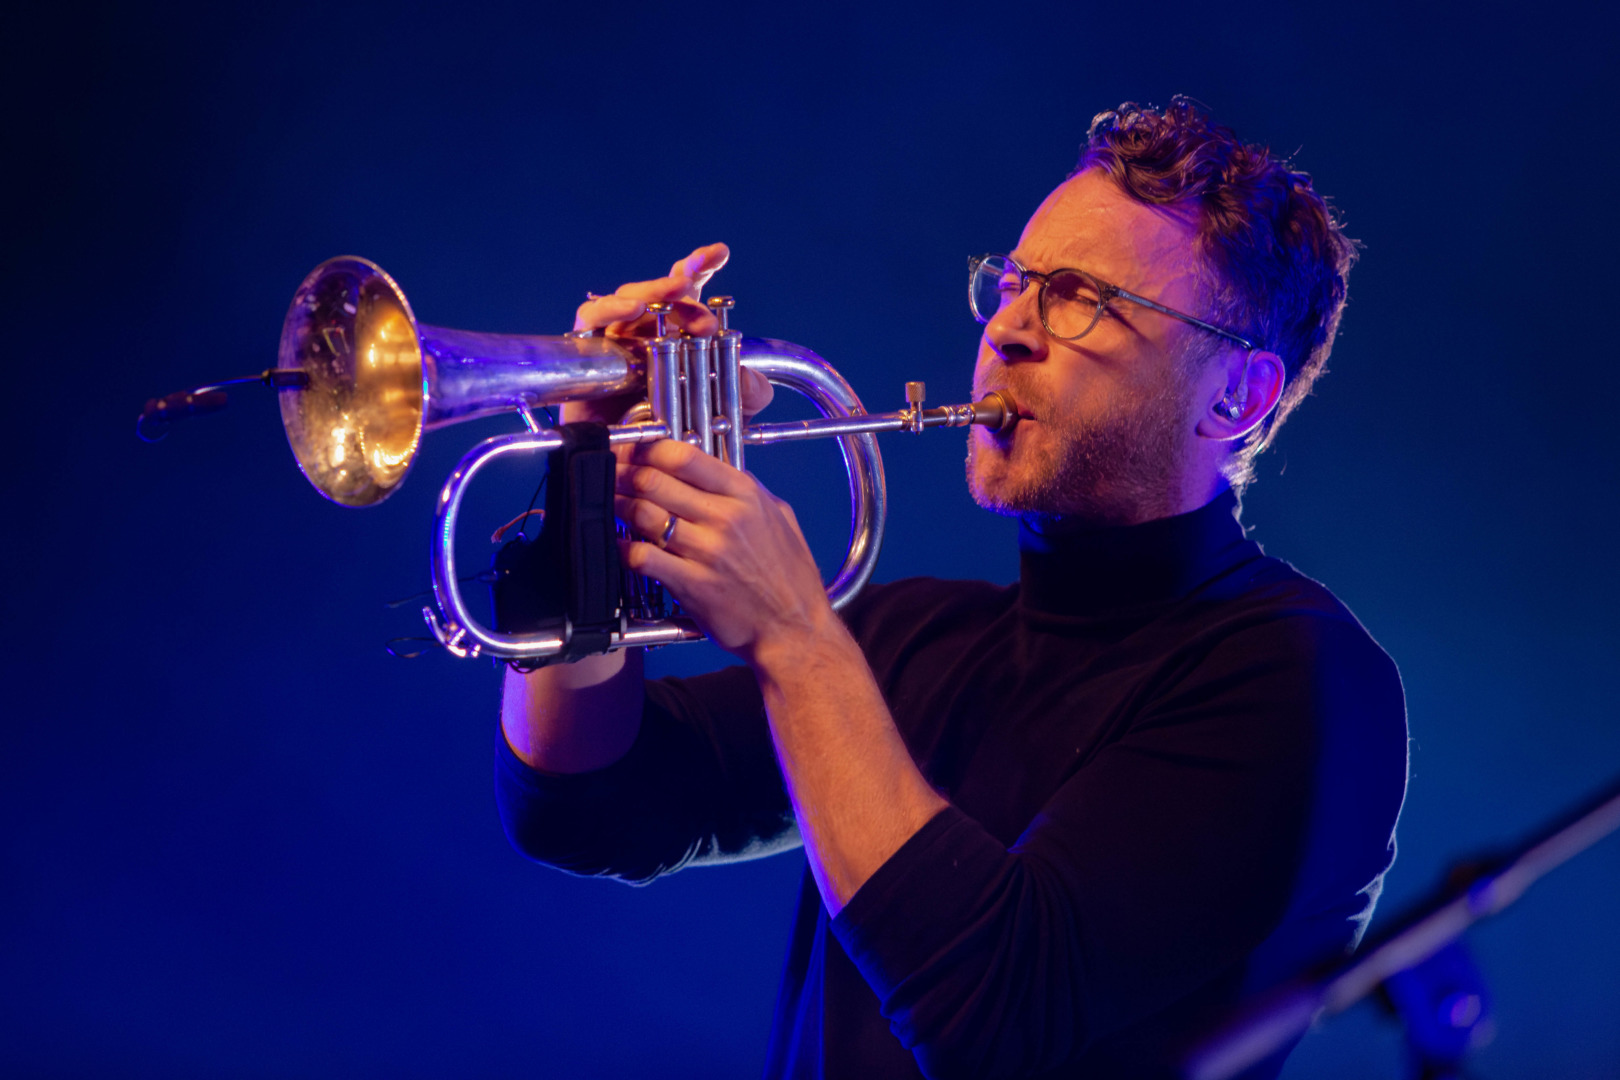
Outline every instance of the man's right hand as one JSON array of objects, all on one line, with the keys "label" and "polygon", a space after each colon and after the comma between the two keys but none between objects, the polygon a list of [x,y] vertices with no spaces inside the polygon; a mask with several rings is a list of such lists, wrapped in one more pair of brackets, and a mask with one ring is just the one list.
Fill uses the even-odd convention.
[{"label": "man's right hand", "polygon": [[[608,766],[628,752],[638,734],[644,694],[642,649],[626,649],[565,664],[551,665],[523,675],[508,668],[503,687],[502,724],[507,742],[520,759],[535,769],[554,773],[580,773]],[[717,243],[700,248],[675,263],[666,277],[622,285],[611,295],[591,297],[576,310],[575,331],[600,330],[621,338],[647,338],[653,336],[655,321],[645,310],[648,302],[672,303],[671,323],[695,335],[713,334],[719,327],[715,316],[701,302],[702,289],[730,258],[727,245]],[[642,395],[635,395],[564,403],[561,421],[617,423]],[[744,368],[742,382],[744,420],[762,410],[772,398],[772,386],[763,376]],[[633,448],[620,447],[621,459]]]}]

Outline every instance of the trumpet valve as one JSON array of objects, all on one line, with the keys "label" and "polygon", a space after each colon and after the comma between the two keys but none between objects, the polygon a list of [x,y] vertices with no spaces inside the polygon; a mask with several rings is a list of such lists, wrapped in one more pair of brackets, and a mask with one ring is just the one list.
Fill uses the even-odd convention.
[{"label": "trumpet valve", "polygon": [[673,309],[673,305],[668,302],[649,302],[646,306],[646,311],[655,317],[655,337],[664,338],[668,336],[668,329],[667,324],[668,318]]},{"label": "trumpet valve", "polygon": [[718,321],[718,332],[723,333],[729,330],[729,314],[735,305],[733,297],[727,296],[714,296],[707,299],[705,303],[715,315]]}]

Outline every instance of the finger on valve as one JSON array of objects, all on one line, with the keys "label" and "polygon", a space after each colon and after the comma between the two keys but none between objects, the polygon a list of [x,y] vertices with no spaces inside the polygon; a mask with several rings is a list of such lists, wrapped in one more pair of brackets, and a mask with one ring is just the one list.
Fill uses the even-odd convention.
[{"label": "finger on valve", "polygon": [[[700,247],[673,264],[668,277],[628,283],[606,296],[588,292],[586,301],[576,309],[574,332],[604,331],[612,337],[652,337],[656,332],[656,320],[645,310],[649,302],[668,302],[673,306],[666,322],[692,335],[709,335],[718,331],[718,320],[700,300],[703,287],[729,261],[729,248],[721,242]],[[633,395],[623,400],[617,398],[588,402],[568,402],[562,409],[563,422],[584,420],[614,423],[633,402]],[[745,410],[750,414],[763,408],[773,394],[768,382],[761,377],[744,377]]]},{"label": "finger on valve", "polygon": [[705,306],[689,298],[693,291],[690,278],[670,277],[644,282],[627,283],[611,295],[588,294],[587,300],[576,310],[575,331],[605,330],[609,335],[624,337],[652,337],[655,333],[655,319],[645,311],[649,302],[666,302],[672,305],[669,321],[675,326],[694,334],[711,334],[718,328],[717,321]]},{"label": "finger on valve", "polygon": [[654,322],[645,315],[645,304],[654,301],[672,302],[676,324],[694,333],[709,333],[712,316],[700,302],[702,288],[729,260],[729,249],[721,242],[698,248],[672,265],[669,275],[662,278],[623,284],[610,295],[587,294],[587,301],[577,309],[574,330],[581,331],[605,329],[609,332],[626,336],[648,336],[641,330]]}]

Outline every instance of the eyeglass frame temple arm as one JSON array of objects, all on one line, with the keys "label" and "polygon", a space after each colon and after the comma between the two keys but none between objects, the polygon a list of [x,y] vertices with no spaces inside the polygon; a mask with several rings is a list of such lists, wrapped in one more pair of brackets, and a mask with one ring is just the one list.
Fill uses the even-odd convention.
[{"label": "eyeglass frame temple arm", "polygon": [[1105,283],[1093,277],[1107,294],[1099,304],[1099,310],[1106,306],[1107,302],[1114,297],[1120,297],[1147,308],[1180,320],[1235,342],[1245,349],[1253,351],[1259,348],[1248,339],[1190,315],[1175,310],[1133,293],[1120,287]]},{"label": "eyeglass frame temple arm", "polygon": [[1009,256],[989,255],[969,257],[970,279],[970,303],[972,298],[972,278],[987,259],[998,257],[1006,259],[1020,274],[1020,292],[1027,290],[1029,278],[1037,278],[1043,294],[1049,280],[1058,273],[1069,272],[1083,275],[1097,283],[1099,288],[1098,317],[1111,299],[1119,297],[1190,324],[1235,342],[1252,352],[1259,347],[1246,338],[1200,319],[1172,309],[1115,285],[1105,282],[1086,271],[1073,268],[1063,268],[1047,274],[1027,269]]}]

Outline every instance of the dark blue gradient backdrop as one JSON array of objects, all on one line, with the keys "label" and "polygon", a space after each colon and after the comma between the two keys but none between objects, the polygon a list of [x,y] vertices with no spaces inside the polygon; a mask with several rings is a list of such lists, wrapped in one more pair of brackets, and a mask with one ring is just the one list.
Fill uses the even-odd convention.
[{"label": "dark blue gradient backdrop", "polygon": [[[449,466],[478,438],[516,426],[491,420],[430,437],[410,482],[381,508],[349,512],[322,501],[295,471],[270,392],[252,388],[153,447],[134,440],[133,415],[147,397],[268,366],[293,288],[324,257],[360,253],[393,272],[426,322],[480,330],[561,333],[585,292],[660,273],[699,243],[728,241],[735,257],[716,285],[737,296],[740,328],[809,345],[838,365],[872,409],[898,407],[905,379],[926,379],[932,401],[963,400],[977,333],[962,303],[965,255],[1012,245],[1025,217],[1071,165],[1092,114],[1119,101],[1192,93],[1247,137],[1290,153],[1334,196],[1365,250],[1332,369],[1265,459],[1244,515],[1265,547],[1334,587],[1400,664],[1410,701],[1413,778],[1383,917],[1429,890],[1451,860],[1510,842],[1619,772],[1617,486],[1615,25],[1594,6],[1487,3],[1451,6],[773,5],[516,4],[458,10],[411,4],[46,7],[10,16],[4,39],[6,198],[3,733],[0,737],[0,1074],[59,1077],[750,1077],[759,1068],[801,857],[687,873],[645,889],[571,878],[524,862],[504,844],[490,798],[498,676],[488,663],[389,657],[384,640],[422,632],[414,604],[384,606],[426,588],[430,508]],[[1497,995],[1498,1036],[1477,1058],[1482,1076],[1612,1077],[1620,1071],[1620,838],[1610,838],[1469,939]],[[963,490],[959,432],[885,442],[892,511],[879,575],[1014,576],[1013,527],[974,509]],[[795,504],[824,563],[839,558],[848,512],[833,449],[823,445],[754,456],[761,477]],[[1308,1037],[1287,1076],[1398,1076],[1399,1033],[1367,1004]],[[514,467],[473,497],[465,543],[523,507],[534,479]],[[668,672],[718,662],[702,647],[656,655]]]}]

